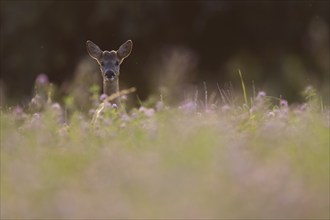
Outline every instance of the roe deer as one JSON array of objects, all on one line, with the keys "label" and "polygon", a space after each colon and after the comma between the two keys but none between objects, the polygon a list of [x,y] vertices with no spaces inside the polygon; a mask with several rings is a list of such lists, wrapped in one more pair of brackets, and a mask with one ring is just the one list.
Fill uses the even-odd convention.
[{"label": "roe deer", "polygon": [[[121,45],[117,51],[114,50],[110,51],[103,51],[95,44],[91,41],[88,40],[86,43],[87,50],[90,56],[96,60],[100,66],[101,71],[103,80],[103,93],[109,96],[119,92],[119,83],[120,65],[123,61],[126,58],[130,55],[132,48],[133,44],[131,40],[126,41],[125,43]],[[120,101],[117,97],[114,102],[117,106],[120,105]]]}]

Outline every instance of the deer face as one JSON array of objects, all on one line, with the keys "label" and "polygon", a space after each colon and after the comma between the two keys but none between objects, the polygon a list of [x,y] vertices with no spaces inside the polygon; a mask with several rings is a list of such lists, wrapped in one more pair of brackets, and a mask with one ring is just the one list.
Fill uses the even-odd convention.
[{"label": "deer face", "polygon": [[116,52],[115,50],[109,51],[103,51],[95,44],[91,41],[87,41],[86,44],[87,50],[90,56],[96,60],[99,63],[102,75],[104,81],[114,81],[118,79],[120,72],[120,65],[123,61],[124,59],[130,55],[132,49],[132,45],[133,45],[131,40],[129,40],[122,44]]}]

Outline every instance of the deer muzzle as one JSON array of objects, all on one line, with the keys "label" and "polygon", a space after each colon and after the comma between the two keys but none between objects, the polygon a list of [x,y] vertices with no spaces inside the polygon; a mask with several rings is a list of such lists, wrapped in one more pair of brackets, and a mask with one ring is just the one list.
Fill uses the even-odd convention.
[{"label": "deer muzzle", "polygon": [[114,80],[116,75],[114,71],[111,70],[107,70],[104,74],[105,78],[108,80]]}]

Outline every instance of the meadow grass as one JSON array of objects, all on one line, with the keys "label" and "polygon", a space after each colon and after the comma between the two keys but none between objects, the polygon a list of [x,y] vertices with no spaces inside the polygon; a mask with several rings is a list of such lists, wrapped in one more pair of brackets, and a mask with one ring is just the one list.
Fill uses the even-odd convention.
[{"label": "meadow grass", "polygon": [[157,108],[140,107],[125,114],[110,108],[102,112],[95,123],[91,125],[92,118],[78,111],[73,111],[66,119],[66,123],[59,123],[59,116],[53,107],[49,107],[41,113],[29,114],[13,109],[1,109],[1,219],[40,219],[48,218],[63,219],[82,218],[86,219],[133,218],[190,218],[203,219],[207,218],[222,219],[237,218],[241,219],[290,218],[304,219],[329,218],[329,109],[311,96],[303,105],[289,106],[284,99],[275,104],[261,91],[248,107],[245,94],[245,105],[214,104],[202,105],[195,102],[188,102],[178,107],[169,107],[160,102]]}]

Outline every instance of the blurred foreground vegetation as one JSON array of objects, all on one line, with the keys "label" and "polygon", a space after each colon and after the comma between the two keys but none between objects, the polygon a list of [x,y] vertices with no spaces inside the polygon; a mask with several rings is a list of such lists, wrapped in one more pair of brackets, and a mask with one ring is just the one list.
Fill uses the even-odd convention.
[{"label": "blurred foreground vegetation", "polygon": [[287,100],[268,97],[265,92],[260,92],[245,103],[230,103],[225,91],[220,92],[224,100],[211,102],[206,92],[204,100],[188,99],[179,107],[169,107],[164,99],[150,105],[145,104],[128,112],[116,110],[109,106],[99,115],[95,124],[91,125],[92,116],[75,110],[63,117],[59,104],[48,104],[43,111],[35,113],[26,113],[19,108],[1,109],[1,219],[44,218],[69,219],[76,218],[92,219],[103,218],[214,218],[218,219],[239,218],[245,219],[284,218],[310,219],[329,218],[329,107],[325,106],[311,87],[305,91],[306,102],[299,105],[288,105]]}]

